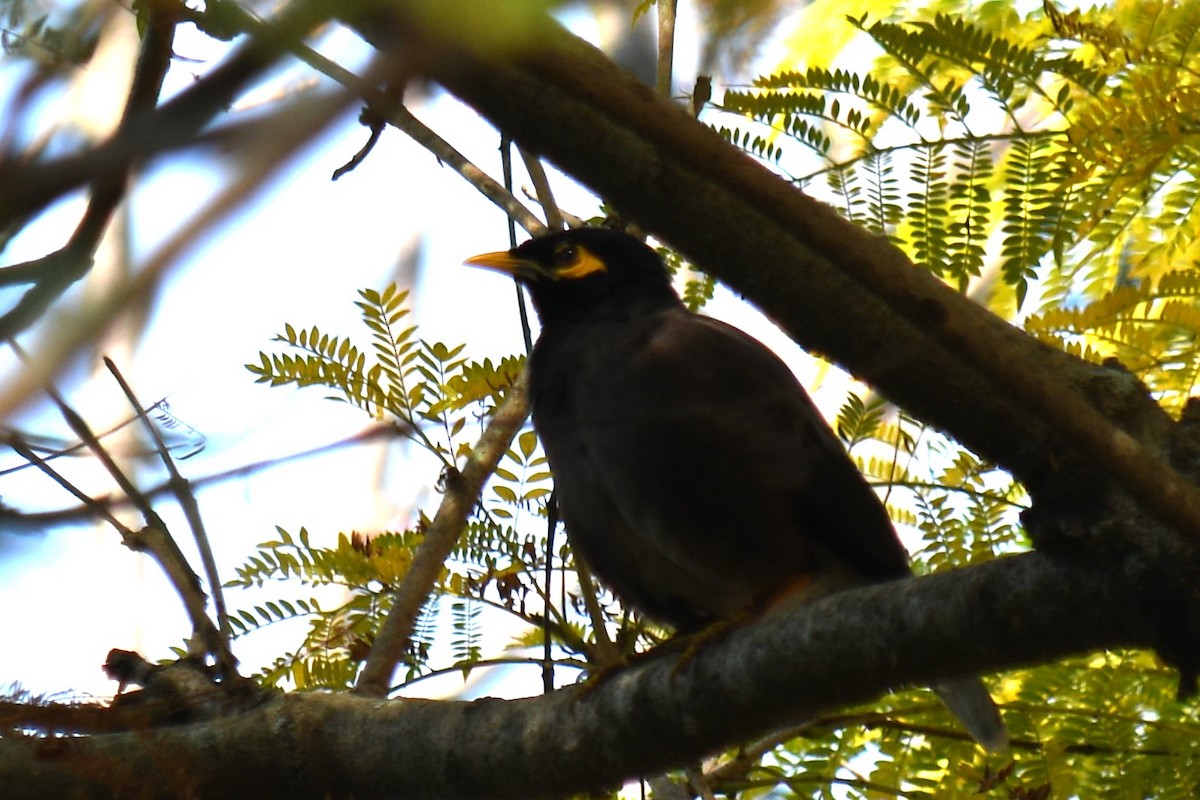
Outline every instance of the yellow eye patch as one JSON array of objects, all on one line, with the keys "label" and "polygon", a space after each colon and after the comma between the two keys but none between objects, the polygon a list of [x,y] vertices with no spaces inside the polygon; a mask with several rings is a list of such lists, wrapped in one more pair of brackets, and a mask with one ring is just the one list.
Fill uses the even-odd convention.
[{"label": "yellow eye patch", "polygon": [[603,261],[588,250],[575,244],[563,251],[560,255],[561,260],[556,267],[553,274],[554,279],[578,279],[594,273],[606,271],[607,267]]}]

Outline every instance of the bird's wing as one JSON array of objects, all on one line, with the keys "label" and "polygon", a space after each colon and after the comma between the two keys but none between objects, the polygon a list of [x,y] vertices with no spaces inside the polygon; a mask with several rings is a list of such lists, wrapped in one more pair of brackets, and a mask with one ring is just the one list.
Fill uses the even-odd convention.
[{"label": "bird's wing", "polygon": [[[678,309],[663,314],[666,319],[646,326],[644,339],[626,353],[624,368],[609,371],[605,397],[595,405],[598,419],[603,409],[629,415],[629,423],[593,432],[589,446],[601,463],[625,464],[607,478],[618,482],[634,475],[639,485],[613,486],[615,494],[635,499],[629,506],[648,516],[649,527],[666,531],[672,521],[681,520],[690,528],[723,537],[725,547],[716,548],[736,565],[745,547],[761,546],[792,568],[813,558],[809,541],[830,552],[867,580],[884,580],[909,574],[907,555],[879,501],[790,370],[770,349],[734,327]],[[669,503],[656,502],[655,494],[669,498]]]}]

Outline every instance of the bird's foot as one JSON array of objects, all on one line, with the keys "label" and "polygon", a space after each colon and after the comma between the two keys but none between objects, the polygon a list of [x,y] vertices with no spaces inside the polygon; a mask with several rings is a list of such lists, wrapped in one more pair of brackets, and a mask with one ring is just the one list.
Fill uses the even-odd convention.
[{"label": "bird's foot", "polygon": [[718,619],[705,627],[693,633],[678,636],[659,646],[656,651],[670,652],[683,649],[671,671],[672,677],[685,671],[702,649],[710,643],[722,639],[749,618],[750,615],[738,615],[731,618]]}]

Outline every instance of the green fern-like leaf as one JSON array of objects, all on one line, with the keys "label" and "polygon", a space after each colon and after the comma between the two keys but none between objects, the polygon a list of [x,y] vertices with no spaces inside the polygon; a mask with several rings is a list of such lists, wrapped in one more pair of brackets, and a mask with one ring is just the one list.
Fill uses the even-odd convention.
[{"label": "green fern-like leaf", "polygon": [[837,416],[835,427],[838,435],[843,441],[848,449],[853,448],[858,443],[875,436],[880,427],[887,404],[885,399],[878,395],[872,395],[868,401],[864,401],[859,395],[851,393],[847,397]]},{"label": "green fern-like leaf", "polygon": [[1193,269],[1165,273],[1159,280],[1124,284],[1086,304],[1076,307],[1050,307],[1026,320],[1026,330],[1041,339],[1097,362],[1115,357],[1147,383],[1165,407],[1178,411],[1191,395],[1200,369],[1200,274]]},{"label": "green fern-like leaf", "polygon": [[949,221],[946,238],[945,269],[947,274],[957,280],[960,290],[965,289],[969,279],[980,274],[984,265],[986,253],[985,246],[992,227],[990,204],[993,167],[989,143],[978,140],[961,140],[953,143],[953,161],[954,175],[949,192]]},{"label": "green fern-like leaf", "polygon": [[765,161],[777,162],[782,153],[778,146],[771,138],[757,134],[749,129],[737,129],[726,127],[719,127],[716,132],[732,144],[745,152]]},{"label": "green fern-like leaf", "polygon": [[363,409],[375,419],[388,419],[397,424],[403,433],[440,458],[447,468],[453,467],[453,460],[470,446],[463,436],[469,416],[465,411],[472,406],[493,407],[521,373],[522,360],[510,357],[494,367],[490,360],[474,363],[461,355],[464,347],[417,339],[415,326],[403,324],[409,312],[404,305],[408,295],[393,284],[382,291],[363,289],[356,304],[370,333],[372,361],[347,338],[328,335],[315,326],[298,330],[289,323],[275,341],[300,351],[302,355],[260,353],[258,363],[245,365],[261,381],[272,385],[321,386],[339,391],[334,397]]},{"label": "green fern-like leaf", "polygon": [[457,664],[462,671],[465,679],[471,669],[481,658],[480,642],[480,605],[472,600],[458,598],[452,604],[452,620],[453,635],[451,639],[451,645]]},{"label": "green fern-like leaf", "polygon": [[862,162],[862,168],[866,174],[865,209],[859,216],[866,228],[880,235],[889,235],[902,215],[903,207],[900,201],[899,180],[891,168],[892,154],[886,151],[876,151],[867,155]]},{"label": "green fern-like leaf", "polygon": [[909,183],[914,188],[907,196],[909,201],[906,205],[906,242],[914,260],[939,275],[945,275],[950,269],[943,260],[949,249],[949,228],[946,223],[949,218],[950,185],[948,180],[946,155],[942,147],[933,145],[920,148],[916,151]]},{"label": "green fern-like leaf", "polygon": [[322,613],[317,598],[289,600],[284,599],[268,601],[251,609],[240,609],[230,613],[229,620],[234,632],[234,639],[277,623]]},{"label": "green fern-like leaf", "polygon": [[1024,302],[1030,280],[1036,276],[1036,268],[1042,257],[1048,252],[1053,236],[1059,204],[1055,196],[1056,182],[1053,168],[1054,150],[1046,140],[1039,138],[1015,140],[1005,161],[1004,210],[1002,226],[1001,269],[1006,283],[1016,290],[1018,306]]}]

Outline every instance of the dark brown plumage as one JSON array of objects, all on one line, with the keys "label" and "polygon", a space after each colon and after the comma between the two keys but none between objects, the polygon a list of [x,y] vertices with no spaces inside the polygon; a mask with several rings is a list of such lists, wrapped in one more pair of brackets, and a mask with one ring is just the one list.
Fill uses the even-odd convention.
[{"label": "dark brown plumage", "polygon": [[[466,262],[509,272],[528,288],[543,326],[530,360],[532,416],[554,474],[559,506],[573,548],[627,605],[682,630],[694,630],[716,620],[756,611],[790,591],[813,597],[850,586],[909,577],[908,557],[883,507],[789,369],[764,345],[729,325],[688,312],[674,292],[660,256],[633,237],[607,229],[584,228],[534,239],[510,251],[480,255]],[[947,684],[940,693],[980,742],[992,748],[1004,746],[1004,729],[982,683],[973,678]]]}]

